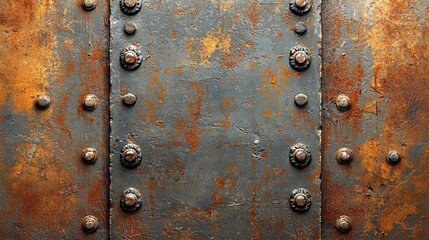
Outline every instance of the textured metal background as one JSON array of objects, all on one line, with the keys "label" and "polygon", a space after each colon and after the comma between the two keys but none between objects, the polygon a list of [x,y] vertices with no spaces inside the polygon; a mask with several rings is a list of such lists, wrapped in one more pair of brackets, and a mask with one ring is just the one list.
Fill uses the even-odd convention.
[{"label": "textured metal background", "polygon": [[[324,239],[427,239],[429,235],[427,224],[429,213],[429,175],[428,171],[429,155],[429,96],[428,91],[429,67],[429,1],[411,0],[342,0],[338,1],[324,1],[322,10],[323,22],[323,109],[324,113],[323,132],[323,183],[322,226]],[[334,228],[336,217],[344,214],[351,216],[353,223],[353,230],[347,234],[339,234]],[[345,145],[354,151],[355,158],[350,165],[339,165],[335,159],[335,151]],[[349,95],[353,105],[350,110],[342,113],[337,111],[333,101],[340,92]],[[394,149],[403,155],[402,162],[395,166],[388,165],[385,154]]]},{"label": "textured metal background", "polygon": [[[108,95],[108,17],[109,7],[108,2],[99,0],[99,5],[93,12],[87,12],[82,9],[79,1],[2,0],[0,12],[0,152],[0,234],[2,239],[84,239],[86,234],[81,230],[81,220],[86,214],[96,215],[100,221],[100,229],[91,237],[99,239],[108,237],[108,172]],[[80,159],[81,151],[88,146],[96,147],[100,153],[99,159],[95,165],[84,165]],[[93,112],[82,111],[81,102],[87,93],[95,93],[101,100],[101,106]],[[34,102],[37,96],[42,94],[49,94],[52,100],[51,108],[43,111],[36,109]]]},{"label": "textured metal background", "polygon": [[[320,142],[319,129],[321,120],[320,113],[320,19],[318,1],[313,1],[313,9],[307,16],[299,17],[290,12],[287,1],[145,1],[142,9],[136,16],[127,16],[120,11],[119,4],[115,0],[112,4],[111,27],[111,108],[112,214],[111,231],[113,239],[283,239],[312,239],[320,237]],[[299,43],[313,50],[314,58],[310,69],[300,74],[289,68],[288,57],[290,48]],[[131,72],[122,69],[118,62],[121,49],[133,43],[139,45],[146,60],[138,70]],[[298,142],[308,143],[313,155],[313,161],[308,168],[298,170],[291,166],[288,159],[289,147]],[[313,206],[308,212],[301,214],[290,211],[287,200],[292,190],[298,187],[308,188],[313,195]],[[143,151],[143,163],[136,169],[125,169],[119,162],[120,148],[130,142],[139,144]],[[120,194],[128,187],[138,188],[143,195],[143,208],[131,214],[123,212],[119,206]],[[134,107],[125,107],[119,98],[127,92],[135,93],[139,99]],[[302,92],[309,96],[309,104],[300,110],[293,104],[294,95]],[[123,25],[127,20],[137,21],[138,29],[134,36],[124,36]],[[309,31],[303,38],[293,33],[293,26],[299,21],[306,21]]]}]

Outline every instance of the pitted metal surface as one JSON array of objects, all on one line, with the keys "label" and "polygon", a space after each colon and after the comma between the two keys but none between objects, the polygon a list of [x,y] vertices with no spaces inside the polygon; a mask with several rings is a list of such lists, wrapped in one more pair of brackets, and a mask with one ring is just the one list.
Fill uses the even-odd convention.
[{"label": "pitted metal surface", "polygon": [[[141,10],[133,16],[124,15],[117,4],[112,4],[111,27],[111,149],[112,175],[111,198],[113,199],[111,228],[112,238],[139,238],[160,239],[164,238],[229,239],[263,239],[320,238],[320,86],[320,1],[313,1],[310,13],[300,17],[289,10],[289,1],[198,1],[144,1]],[[289,164],[289,148],[297,142],[304,142],[312,150],[313,162],[305,168],[298,169]],[[121,210],[118,202],[123,190],[132,185],[141,192],[143,204],[140,211],[130,214]],[[308,189],[312,194],[312,207],[303,215],[289,209],[289,197],[292,190],[301,187]],[[139,144],[144,155],[144,161],[133,170],[122,167],[119,160],[122,147],[129,143]],[[131,72],[122,68],[118,60],[121,49],[132,44],[137,46],[144,58],[139,68]],[[303,63],[299,73],[289,65],[289,50],[298,45],[307,46],[313,54],[305,56],[312,64]],[[138,100],[132,108],[121,103],[121,96],[132,91]],[[124,34],[123,27],[131,19],[139,28],[133,35]],[[308,102],[299,108],[293,98],[300,93],[307,95]],[[306,23],[306,35],[298,35],[293,28],[299,22]]]}]

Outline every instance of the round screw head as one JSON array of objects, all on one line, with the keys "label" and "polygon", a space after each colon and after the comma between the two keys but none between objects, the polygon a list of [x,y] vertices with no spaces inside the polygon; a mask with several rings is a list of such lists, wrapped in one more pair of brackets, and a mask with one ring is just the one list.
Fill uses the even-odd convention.
[{"label": "round screw head", "polygon": [[343,111],[348,110],[351,106],[351,101],[349,97],[345,95],[341,94],[336,98],[336,105],[339,110]]},{"label": "round screw head", "polygon": [[299,149],[295,151],[294,154],[296,160],[300,162],[302,162],[306,160],[307,156],[306,152],[304,151],[306,150],[300,149]]},{"label": "round screw head", "polygon": [[134,34],[136,31],[137,27],[135,23],[136,22],[130,21],[129,21],[125,23],[124,28],[124,32],[128,34]]},{"label": "round screw head", "polygon": [[393,151],[390,151],[387,155],[386,159],[389,164],[394,165],[398,164],[401,160],[401,156],[400,155],[396,150],[391,150]]},{"label": "round screw head", "polygon": [[294,29],[295,33],[300,34],[300,35],[303,34],[307,31],[307,27],[306,27],[305,23],[301,22],[299,22],[295,24]]},{"label": "round screw head", "polygon": [[49,96],[47,95],[41,95],[37,97],[36,102],[36,106],[40,109],[45,109],[49,108],[50,104],[51,106],[51,101]]},{"label": "round screw head", "polygon": [[88,233],[92,233],[96,231],[98,229],[99,225],[98,219],[95,217],[91,215],[87,215],[89,216],[84,217],[81,224],[84,231]]},{"label": "round screw head", "polygon": [[307,0],[295,0],[296,7],[297,6],[301,8],[305,7],[307,4]]},{"label": "round screw head", "polygon": [[137,56],[135,52],[133,51],[126,51],[124,55],[124,59],[127,64],[134,64],[137,60],[138,57]]},{"label": "round screw head", "polygon": [[136,160],[138,156],[137,157],[137,152],[133,149],[127,149],[124,153],[124,157],[126,161],[131,162],[132,162]]},{"label": "round screw head", "polygon": [[296,105],[301,107],[306,105],[308,101],[308,99],[307,95],[306,95],[302,93],[299,94],[298,94],[294,97],[294,101]]},{"label": "round screw head", "polygon": [[289,156],[289,160],[292,165],[293,166],[297,168],[304,168],[308,166],[311,162],[312,159],[310,150],[309,149],[306,145],[301,143],[297,143],[297,144],[291,146],[290,149]]},{"label": "round screw head", "polygon": [[126,206],[130,207],[134,206],[137,202],[137,196],[133,193],[129,193],[124,195],[124,202]]},{"label": "round screw head", "polygon": [[134,8],[137,4],[138,0],[124,0],[124,3],[126,7],[130,8]]},{"label": "round screw head", "polygon": [[95,95],[91,94],[88,94],[84,99],[83,103],[82,105],[84,109],[90,111],[95,110],[98,104],[98,99]]},{"label": "round screw head", "polygon": [[307,59],[307,54],[305,52],[301,51],[300,51],[296,53],[295,56],[295,60],[297,64],[302,65],[305,63],[306,63]]},{"label": "round screw head", "polygon": [[337,150],[336,154],[336,158],[339,163],[342,164],[346,164],[353,160],[352,151],[348,148],[342,148],[338,150]]},{"label": "round screw head", "polygon": [[135,104],[137,100],[137,98],[134,94],[130,93],[126,93],[128,94],[125,94],[122,98],[123,103],[126,105],[131,106]]},{"label": "round screw head", "polygon": [[88,11],[91,11],[96,8],[97,2],[97,0],[82,0],[81,5],[83,8],[84,9]]},{"label": "round screw head", "polygon": [[305,206],[305,205],[307,202],[307,198],[305,194],[299,193],[301,194],[296,195],[294,201],[295,199],[295,202],[297,206],[301,207]]},{"label": "round screw head", "polygon": [[338,218],[336,222],[336,229],[341,232],[345,233],[349,231],[351,231],[350,230],[352,226],[351,219],[347,216],[343,215]]},{"label": "round screw head", "polygon": [[91,164],[96,162],[98,158],[98,151],[94,148],[87,148],[83,150],[81,157],[84,163]]}]

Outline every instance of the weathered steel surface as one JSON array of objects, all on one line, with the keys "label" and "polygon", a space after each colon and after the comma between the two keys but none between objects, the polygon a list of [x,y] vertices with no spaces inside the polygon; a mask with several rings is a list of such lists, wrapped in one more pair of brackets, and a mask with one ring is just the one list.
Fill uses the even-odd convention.
[{"label": "weathered steel surface", "polygon": [[[0,12],[0,113],[0,239],[84,239],[86,234],[81,230],[81,220],[87,215],[97,216],[101,226],[92,237],[99,239],[108,237],[108,205],[107,196],[108,174],[108,91],[108,15],[109,9],[108,2],[99,0],[97,8],[91,12],[83,10],[79,1],[2,0]],[[87,93],[96,94],[102,102],[94,112],[87,112],[82,109],[82,100]],[[87,147],[98,148],[99,158],[94,165],[85,165],[81,160],[82,150]],[[49,94],[53,104],[46,110],[38,110],[35,106],[35,99],[41,94]]]},{"label": "weathered steel surface", "polygon": [[[320,109],[320,28],[319,1],[314,1],[309,15],[297,16],[290,12],[287,1],[171,1],[144,1],[140,12],[132,16],[122,13],[117,1],[112,1],[111,30],[111,195],[112,201],[111,233],[113,239],[314,239],[320,238]],[[298,73],[289,66],[289,49],[299,44],[308,47],[313,53],[312,64],[308,70]],[[290,210],[288,198],[294,188],[307,188],[313,196],[313,202],[309,212],[297,213]],[[131,72],[122,68],[119,61],[121,50],[132,44],[138,45],[143,57],[141,68]],[[289,162],[289,147],[300,142],[308,145],[313,159],[309,166],[302,169],[294,168]],[[137,168],[127,168],[121,165],[120,156],[121,148],[128,143],[138,144],[142,151],[142,162]],[[120,206],[121,193],[129,187],[136,188],[142,195],[143,205],[137,212],[129,213],[123,211]],[[308,104],[302,108],[294,106],[294,96],[302,92],[308,95]],[[138,99],[134,106],[125,106],[120,97],[129,92],[135,94]],[[293,27],[301,20],[309,27],[303,38],[294,33]],[[135,21],[137,26],[135,35],[127,36],[122,27],[129,20]]]},{"label": "weathered steel surface", "polygon": [[[323,238],[328,239],[375,239],[384,237],[390,239],[427,239],[429,235],[427,220],[429,213],[429,144],[428,140],[429,132],[429,97],[427,85],[429,81],[429,18],[429,2],[416,0],[365,0],[361,1],[344,0],[340,1],[325,1],[322,8],[323,16],[324,56],[323,79],[323,135],[322,139],[323,159],[322,189],[323,194],[322,215]],[[339,165],[335,159],[335,151],[342,147],[349,147],[353,152],[354,158],[349,165]],[[348,215],[352,220],[352,230],[344,235],[335,230],[335,221],[341,215]],[[351,109],[343,112],[338,111],[335,106],[335,99],[338,94],[347,94],[353,103]],[[397,150],[403,157],[399,165],[391,165],[386,162],[386,156],[390,150]]]}]

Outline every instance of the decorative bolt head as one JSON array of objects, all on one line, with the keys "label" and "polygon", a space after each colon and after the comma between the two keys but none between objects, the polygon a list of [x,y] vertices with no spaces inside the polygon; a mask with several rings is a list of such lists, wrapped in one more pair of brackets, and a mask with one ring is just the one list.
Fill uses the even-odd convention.
[{"label": "decorative bolt head", "polygon": [[83,103],[82,105],[84,109],[88,111],[92,111],[95,110],[98,104],[98,99],[95,95],[91,94],[88,94],[84,99]]},{"label": "decorative bolt head", "polygon": [[136,70],[140,65],[143,59],[141,55],[141,51],[139,50],[137,46],[131,45],[122,50],[120,54],[120,63],[122,67],[129,71]]},{"label": "decorative bolt head", "polygon": [[98,219],[95,216],[89,215],[85,217],[84,217],[81,224],[83,231],[84,231],[88,233],[92,233],[96,231],[98,229],[99,225]]},{"label": "decorative bolt head", "polygon": [[351,106],[351,101],[349,97],[345,95],[341,94],[336,98],[336,105],[339,110],[343,111],[348,110]]},{"label": "decorative bolt head", "polygon": [[305,47],[298,45],[299,46],[295,46],[290,50],[289,57],[289,63],[292,68],[298,71],[303,71],[307,69],[311,64],[311,53],[309,49]]},{"label": "decorative bolt head", "polygon": [[300,143],[293,145],[290,149],[289,160],[292,165],[293,166],[297,168],[304,168],[310,164],[312,159],[308,146],[305,145],[301,143]]},{"label": "decorative bolt head", "polygon": [[295,5],[301,8],[305,7],[307,3],[307,0],[295,0]]},{"label": "decorative bolt head", "polygon": [[396,150],[391,150],[393,151],[390,151],[387,155],[386,159],[389,164],[394,165],[398,164],[401,160],[401,156],[400,155]]},{"label": "decorative bolt head", "polygon": [[349,231],[351,231],[350,230],[352,226],[351,219],[347,216],[343,215],[338,218],[336,222],[336,229],[341,232],[345,233]]},{"label": "decorative bolt head", "polygon": [[311,8],[311,4],[309,0],[290,0],[289,4],[289,8],[294,14],[301,15],[307,14],[310,10]]},{"label": "decorative bolt head", "polygon": [[295,33],[300,34],[300,35],[304,34],[307,30],[306,24],[302,22],[297,22],[299,23],[296,23],[294,27]]},{"label": "decorative bolt head", "polygon": [[289,198],[289,204],[292,210],[296,211],[297,212],[303,212],[308,210],[311,206],[312,201],[311,200],[311,196],[307,189],[301,188],[297,188],[292,191],[292,193]]},{"label": "decorative bolt head", "polygon": [[125,211],[128,212],[132,212],[138,210],[142,205],[142,197],[140,193],[137,189],[133,188],[129,187],[131,188],[126,189],[121,196],[120,203],[121,208]]},{"label": "decorative bolt head", "polygon": [[88,11],[91,11],[96,8],[97,2],[97,0],[82,0],[81,5],[83,8],[84,9]]},{"label": "decorative bolt head", "polygon": [[294,97],[294,101],[296,105],[301,107],[306,105],[308,101],[308,99],[307,95],[306,95],[302,93],[299,94],[298,94]]},{"label": "decorative bolt head", "polygon": [[98,158],[98,151],[94,148],[87,148],[83,150],[81,157],[84,162],[88,164],[92,164],[95,163]]},{"label": "decorative bolt head", "polygon": [[142,1],[140,0],[120,0],[120,7],[123,12],[128,15],[133,15],[137,14],[140,10],[142,6]]},{"label": "decorative bolt head", "polygon": [[133,34],[135,33],[137,28],[136,24],[132,21],[129,21],[125,23],[124,28],[124,32],[128,34]]},{"label": "decorative bolt head", "polygon": [[120,157],[121,164],[128,168],[132,168],[136,167],[141,163],[142,159],[141,153],[141,149],[138,145],[130,143],[123,146],[121,150]]},{"label": "decorative bolt head", "polygon": [[339,163],[342,164],[346,164],[353,160],[352,151],[348,148],[342,148],[338,150],[337,150],[336,154],[336,158]]},{"label": "decorative bolt head", "polygon": [[40,109],[45,109],[49,108],[50,104],[51,106],[51,101],[49,96],[47,95],[41,95],[37,97],[36,102],[36,106]]},{"label": "decorative bolt head", "polygon": [[123,103],[126,105],[131,106],[135,104],[137,100],[137,98],[134,94],[130,93],[126,93],[128,94],[125,94],[122,98]]}]

